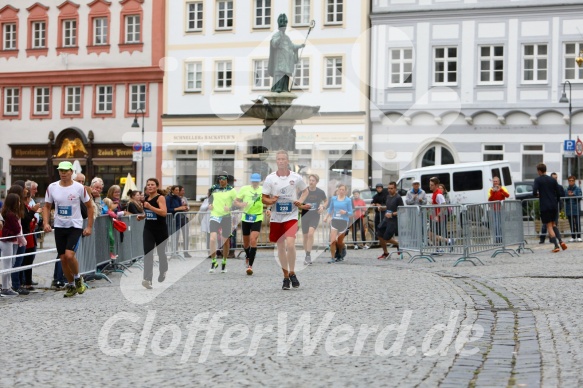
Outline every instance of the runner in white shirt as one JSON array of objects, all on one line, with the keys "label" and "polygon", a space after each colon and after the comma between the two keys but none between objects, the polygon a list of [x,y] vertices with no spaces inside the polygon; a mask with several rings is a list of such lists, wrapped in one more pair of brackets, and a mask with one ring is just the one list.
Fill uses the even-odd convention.
[{"label": "runner in white shirt", "polygon": [[267,176],[263,185],[262,203],[271,207],[270,232],[270,242],[276,242],[279,260],[284,276],[282,290],[290,290],[290,283],[294,288],[298,288],[300,284],[295,273],[296,252],[295,245],[295,240],[298,227],[298,208],[307,210],[312,206],[303,203],[308,194],[308,187],[300,175],[289,170],[289,154],[283,150],[276,152],[277,171]]},{"label": "runner in white shirt", "polygon": [[[64,274],[68,281],[64,297],[71,297],[78,293],[83,294],[86,289],[83,278],[79,274],[79,265],[75,255],[75,250],[81,236],[87,236],[92,233],[93,219],[93,207],[91,203],[91,198],[83,185],[72,180],[73,170],[72,163],[65,161],[59,164],[58,168],[60,180],[49,185],[46,192],[45,205],[43,209],[44,229],[46,234],[53,230],[48,222],[50,218],[51,204],[55,204],[54,227],[56,248],[61,261]],[[80,205],[81,201],[86,205],[88,211],[87,226],[83,231],[83,220]]]}]

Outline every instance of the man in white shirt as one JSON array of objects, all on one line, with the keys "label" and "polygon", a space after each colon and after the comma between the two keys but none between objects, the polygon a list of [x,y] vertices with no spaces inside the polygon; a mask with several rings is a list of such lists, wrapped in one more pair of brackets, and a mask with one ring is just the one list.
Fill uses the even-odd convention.
[{"label": "man in white shirt", "polygon": [[287,151],[280,150],[276,154],[277,171],[267,176],[263,185],[262,203],[271,207],[270,234],[270,241],[277,243],[278,258],[283,271],[284,277],[282,290],[290,290],[290,281],[293,288],[298,288],[300,284],[295,273],[296,252],[295,243],[296,234],[298,229],[298,209],[307,210],[312,206],[303,203],[308,194],[308,187],[300,175],[289,170],[289,156]]}]

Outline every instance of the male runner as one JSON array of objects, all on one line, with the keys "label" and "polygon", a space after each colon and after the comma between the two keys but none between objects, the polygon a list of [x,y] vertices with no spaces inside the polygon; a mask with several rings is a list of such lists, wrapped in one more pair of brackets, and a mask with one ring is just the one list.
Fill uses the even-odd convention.
[{"label": "male runner", "polygon": [[317,187],[316,186],[319,181],[319,176],[315,174],[309,174],[308,194],[305,201],[311,206],[310,209],[302,210],[301,217],[301,221],[303,237],[303,245],[305,252],[305,265],[312,265],[311,252],[314,240],[314,233],[318,226],[320,219],[320,215],[327,206],[328,201],[325,192]]},{"label": "male runner", "polygon": [[246,273],[250,275],[254,274],[252,269],[257,250],[257,243],[261,228],[263,217],[262,188],[259,184],[262,176],[258,173],[253,173],[250,178],[251,184],[242,187],[239,191],[235,200],[235,205],[243,210],[242,222],[243,244],[246,255]]},{"label": "male runner", "polygon": [[295,265],[296,257],[295,240],[298,227],[298,208],[309,209],[311,205],[303,203],[308,194],[308,188],[301,176],[289,169],[289,156],[287,151],[280,150],[276,154],[277,171],[267,176],[264,182],[262,200],[264,204],[271,207],[270,234],[270,241],[277,243],[278,256],[284,277],[282,290],[290,290],[290,283],[294,288],[298,288],[300,284],[295,273]]},{"label": "male runner", "polygon": [[227,183],[228,175],[225,173],[218,176],[218,184],[213,185],[210,189],[211,195],[209,199],[210,220],[209,224],[210,236],[210,254],[212,261],[209,273],[213,273],[218,266],[216,259],[217,241],[217,234],[220,228],[223,239],[223,257],[221,267],[221,273],[227,273],[226,267],[227,259],[229,254],[230,246],[230,237],[233,229],[232,224],[231,211],[236,195],[236,191],[232,186]]},{"label": "male runner", "polygon": [[[79,264],[75,256],[75,250],[81,236],[89,236],[92,232],[93,220],[93,208],[90,196],[84,186],[72,180],[73,164],[65,160],[58,165],[60,180],[49,185],[46,191],[45,204],[43,211],[44,227],[45,234],[53,230],[49,224],[51,204],[55,204],[54,227],[56,248],[61,261],[64,274],[68,282],[64,297],[71,297],[78,293],[83,294],[86,289],[83,278],[79,273]],[[81,200],[86,206],[88,214],[87,227],[83,230],[83,221],[80,204]]]}]

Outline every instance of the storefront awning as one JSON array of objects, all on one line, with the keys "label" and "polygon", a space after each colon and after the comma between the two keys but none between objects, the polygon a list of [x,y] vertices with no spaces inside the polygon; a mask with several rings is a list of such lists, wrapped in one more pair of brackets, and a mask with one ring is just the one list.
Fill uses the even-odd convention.
[{"label": "storefront awning", "polygon": [[351,142],[318,142],[315,147],[319,150],[344,150],[342,151],[350,150],[353,148],[355,143]]},{"label": "storefront awning", "polygon": [[9,163],[12,167],[12,165],[21,166],[46,166],[47,164],[47,159],[45,158],[23,158],[19,159],[10,159]]},{"label": "storefront awning", "polygon": [[96,158],[92,160],[93,165],[97,166],[110,165],[129,166],[133,164],[133,160],[131,159],[117,158]]},{"label": "storefront awning", "polygon": [[186,143],[169,143],[163,144],[167,151],[168,150],[197,150],[199,146],[199,143],[188,143],[184,142]]},{"label": "storefront awning", "polygon": [[[82,158],[77,159],[73,158],[56,158],[52,159],[53,166],[58,166],[60,162],[67,161],[71,162],[72,164],[74,161],[78,161],[80,165],[86,165],[86,159]],[[45,162],[46,164],[46,160],[45,158]]]}]

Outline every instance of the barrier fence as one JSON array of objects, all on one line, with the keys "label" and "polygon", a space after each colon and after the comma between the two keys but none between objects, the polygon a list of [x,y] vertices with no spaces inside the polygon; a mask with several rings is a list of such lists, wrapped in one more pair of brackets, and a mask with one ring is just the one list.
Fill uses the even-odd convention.
[{"label": "barrier fence", "polygon": [[521,221],[521,203],[517,201],[495,202],[466,205],[404,206],[399,208],[398,214],[399,232],[399,249],[411,255],[410,262],[423,258],[434,263],[439,256],[442,263],[452,263],[454,267],[463,262],[484,263],[474,254],[494,250],[493,257],[501,253],[505,253],[515,256],[518,252],[508,247],[517,245],[524,250],[524,236]]},{"label": "barrier fence", "polygon": [[[583,197],[561,197],[558,204],[559,210],[557,217],[557,226],[562,236],[576,240],[581,238],[581,201]],[[538,197],[531,199],[526,199],[522,201],[522,214],[524,233],[526,237],[537,237],[541,239],[546,235],[546,225],[543,225],[540,220],[540,205]]]}]

